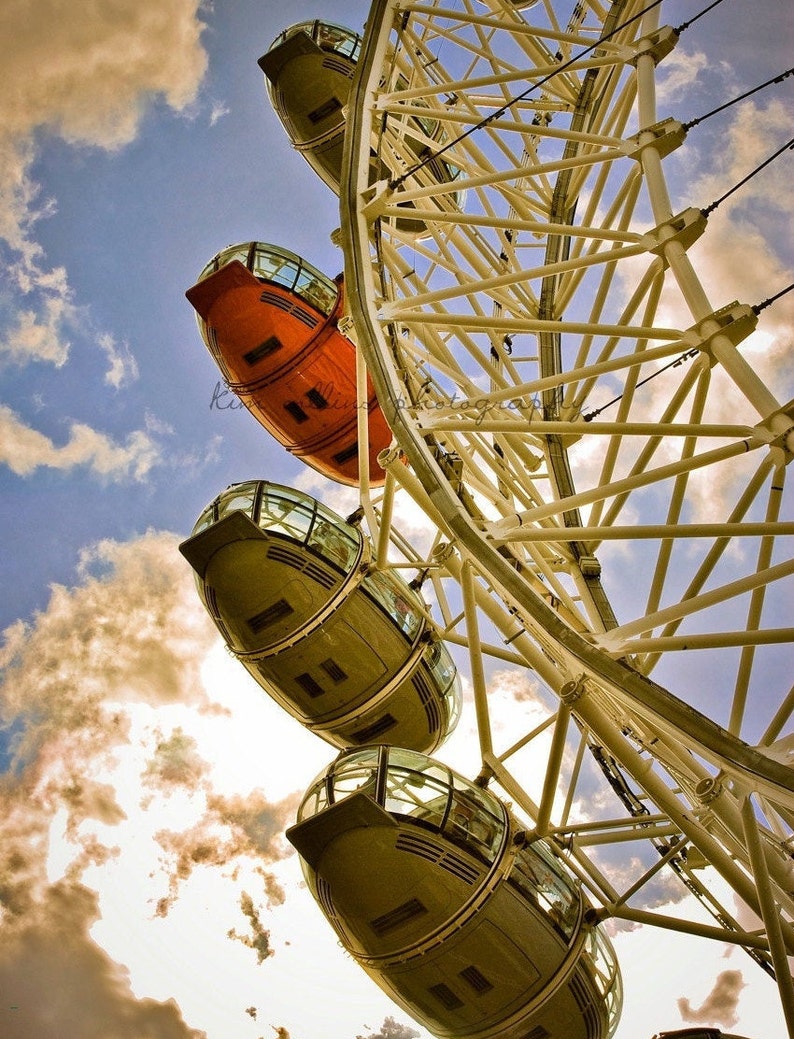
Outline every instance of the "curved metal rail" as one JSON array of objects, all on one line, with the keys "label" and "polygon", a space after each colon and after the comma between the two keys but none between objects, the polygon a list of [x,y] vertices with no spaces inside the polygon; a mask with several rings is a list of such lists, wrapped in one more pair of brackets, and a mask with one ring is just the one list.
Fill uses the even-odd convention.
[{"label": "curved metal rail", "polygon": [[[791,418],[736,347],[753,322],[746,306],[714,311],[686,253],[704,227],[692,212],[672,213],[661,160],[680,143],[677,129],[656,122],[655,68],[674,41],[630,0],[613,4],[607,44],[578,65],[565,57],[582,36],[573,16],[566,29],[531,32],[518,12],[467,2],[440,7],[375,0],[349,108],[341,208],[349,303],[358,342],[407,468],[395,450],[383,461],[392,481],[414,498],[453,549],[438,555],[438,565],[461,585],[473,671],[482,669],[478,627],[483,617],[559,699],[542,793],[534,799],[491,743],[486,685],[474,675],[483,765],[531,817],[538,833],[568,839],[573,863],[609,914],[685,928],[632,909],[593,863],[571,820],[559,818],[555,800],[571,721],[585,743],[598,748],[627,814],[622,840],[634,821],[704,902],[711,897],[679,852],[692,846],[764,920],[765,935],[749,935],[712,899],[711,910],[720,926],[699,925],[695,932],[736,942],[776,968],[784,1008],[794,1022],[794,996],[784,957],[794,949],[791,846],[794,773],[781,759],[741,738],[739,724],[724,725],[647,674],[667,647],[677,650],[675,629],[692,608],[740,594],[756,596],[791,572],[787,562],[772,563],[771,546],[792,534],[773,509],[791,449]],[[703,591],[709,571],[703,563],[678,603],[657,607],[621,630],[601,585],[601,567],[588,547],[638,533],[593,517],[593,508],[666,478],[674,487],[664,520],[635,526],[660,544],[689,536],[674,497],[685,495],[697,436],[720,434],[702,466],[759,450],[767,453],[739,503],[707,533],[719,555],[734,532],[761,540],[761,558],[736,589]],[[647,446],[620,480],[614,476],[577,492],[568,450],[589,433],[610,434],[609,423],[584,425],[580,408],[572,405],[576,385],[622,371],[626,398],[638,383],[641,365],[695,355],[694,376],[671,392],[678,408],[689,393],[696,401],[684,423],[672,405],[660,406],[646,426],[621,414],[612,441],[640,431]],[[544,84],[549,128],[568,142],[559,158],[543,163],[530,136],[544,128],[535,111],[509,108],[482,127],[492,152],[476,144],[474,98],[464,104],[461,94],[500,90],[519,75],[511,60],[497,56],[500,32],[530,60],[539,61],[540,39],[551,70]],[[564,319],[588,268],[600,265],[599,293],[610,293],[616,267],[640,253],[651,261],[618,321],[596,310]],[[710,366],[725,369],[762,421],[705,428],[697,414]],[[433,185],[431,167],[422,164],[405,128],[425,105],[444,126],[443,160],[463,171],[454,183]],[[599,162],[606,178],[616,163],[635,164],[589,253],[576,245],[599,216],[584,196],[595,191],[588,172]],[[443,38],[447,58],[462,30],[446,13],[454,5],[477,39],[466,47],[489,56],[491,75],[460,77],[444,69],[427,41]],[[589,341],[601,337],[632,336],[641,359],[589,355],[580,347],[576,363],[564,371],[560,336]],[[557,552],[579,596],[564,602],[550,595],[548,575],[526,548],[533,538]],[[693,316],[684,330],[664,328],[653,306],[670,271]],[[536,334],[541,360],[531,380],[510,360],[506,336]],[[517,235],[546,237],[544,261],[527,272],[515,261]],[[556,129],[555,60],[580,116]],[[788,640],[789,633],[762,634],[756,621],[721,642],[746,647]],[[647,191],[653,230],[640,234],[626,217],[642,183]],[[412,241],[396,220],[408,202],[427,225],[430,242]],[[764,518],[750,517],[740,504],[765,480],[772,485]],[[684,438],[679,454],[647,476],[659,442],[668,435]],[[404,173],[370,185],[372,147]],[[489,191],[521,209],[458,206],[462,189],[487,200]],[[627,132],[627,91],[610,69],[631,77],[641,131]],[[496,167],[500,136],[521,136],[524,156]],[[788,720],[794,696],[783,696],[764,738],[769,745]],[[530,219],[541,180],[552,197],[541,219]],[[490,417],[501,402],[518,400],[526,411]],[[534,493],[539,446],[547,497]],[[412,256],[423,256],[429,275],[421,280],[410,268]],[[387,509],[368,506],[373,524],[388,523]],[[544,278],[538,299],[525,289],[530,277]],[[574,199],[584,199],[585,215],[577,221]],[[487,346],[478,350],[474,337],[483,329]],[[656,871],[653,866],[635,885],[638,891]],[[641,637],[665,624],[661,638]],[[480,390],[485,373],[491,375],[490,391]],[[531,413],[536,392],[544,405]],[[647,318],[633,318],[642,303]]]}]

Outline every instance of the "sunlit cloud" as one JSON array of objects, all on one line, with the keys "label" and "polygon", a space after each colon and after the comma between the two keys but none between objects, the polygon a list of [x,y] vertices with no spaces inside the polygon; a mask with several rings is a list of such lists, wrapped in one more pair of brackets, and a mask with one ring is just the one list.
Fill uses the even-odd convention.
[{"label": "sunlit cloud", "polygon": [[[129,812],[121,803],[120,788],[111,781],[113,763],[129,742],[131,711],[136,704],[203,703],[196,656],[205,652],[213,640],[176,553],[176,537],[154,533],[127,545],[105,541],[83,554],[83,584],[76,589],[54,586],[48,606],[29,623],[18,622],[6,630],[0,660],[0,726],[23,722],[13,748],[13,766],[0,791],[0,914],[5,937],[0,952],[0,986],[4,993],[2,1035],[12,1037],[100,1034],[124,1039],[142,1034],[197,1039],[205,1033],[187,1027],[175,1002],[136,998],[126,971],[99,947],[89,933],[99,917],[97,894],[82,882],[87,870],[107,867],[119,854],[118,838]],[[154,746],[162,761],[178,741]],[[171,774],[164,765],[160,770],[161,787],[167,787]],[[175,632],[172,641],[162,639],[168,626]]]},{"label": "sunlit cloud", "polygon": [[138,430],[128,434],[125,442],[120,444],[104,434],[83,423],[71,423],[68,440],[59,446],[46,435],[28,425],[9,407],[0,404],[0,462],[18,475],[26,477],[42,467],[67,472],[84,465],[95,475],[113,482],[143,481],[153,467],[161,462],[161,448],[145,431]]},{"label": "sunlit cloud", "polygon": [[700,1006],[694,1009],[689,998],[683,997],[678,1000],[678,1006],[683,1020],[689,1023],[715,1025],[730,1027],[734,1026],[738,1020],[736,1012],[742,990],[745,986],[742,972],[738,970],[723,971],[717,978],[714,987]]},{"label": "sunlit cloud", "polygon": [[379,1031],[375,1034],[370,1035],[366,1037],[357,1035],[356,1039],[416,1039],[421,1033],[410,1026],[396,1022],[394,1018],[389,1015],[384,1021]]},{"label": "sunlit cloud", "polygon": [[201,0],[165,0],[161,3],[104,0],[80,12],[64,0],[54,0],[46,5],[32,5],[20,2],[3,4],[0,26],[4,38],[15,40],[14,48],[5,48],[2,61],[4,79],[16,85],[5,101],[0,127],[7,138],[25,138],[35,127],[48,126],[67,141],[113,149],[133,140],[143,113],[153,96],[161,94],[169,106],[179,112],[195,99],[197,88],[206,67],[206,55],[199,40],[204,27],[198,16]]},{"label": "sunlit cloud", "polygon": [[134,996],[126,969],[111,959],[92,939],[89,932],[98,914],[96,894],[79,884],[64,882],[50,886],[15,924],[4,919],[4,938],[0,951],[0,989],[5,996],[0,1018],[4,1039],[56,1039],[62,1035],[101,1036],[105,1039],[136,1039],[143,1035],[155,1035],[160,1039],[202,1039],[207,1033],[188,1027],[173,999],[165,1002]]},{"label": "sunlit cloud", "polygon": [[[200,0],[166,0],[162,3],[102,0],[83,10],[62,0],[33,5],[18,0],[0,7],[0,37],[15,42],[0,54],[0,79],[14,87],[5,91],[0,118],[0,239],[6,242],[11,254],[4,262],[5,282],[19,293],[25,304],[21,315],[11,321],[0,351],[18,365],[26,360],[45,360],[60,366],[65,362],[70,345],[64,335],[74,312],[66,270],[62,267],[50,268],[35,235],[37,223],[57,210],[56,200],[41,197],[41,189],[30,171],[37,156],[35,134],[43,129],[74,145],[116,151],[136,138],[144,114],[159,96],[175,112],[184,112],[196,97],[208,63],[201,41]],[[134,360],[109,337],[102,337],[99,344],[111,362],[105,381],[116,387],[134,376]]]},{"label": "sunlit cloud", "polygon": [[67,299],[68,293],[46,297],[38,310],[24,309],[16,313],[14,322],[0,337],[0,357],[10,364],[23,365],[33,361],[48,362],[59,368],[65,364],[69,355],[70,343],[65,337],[67,327],[74,321],[75,311]]}]

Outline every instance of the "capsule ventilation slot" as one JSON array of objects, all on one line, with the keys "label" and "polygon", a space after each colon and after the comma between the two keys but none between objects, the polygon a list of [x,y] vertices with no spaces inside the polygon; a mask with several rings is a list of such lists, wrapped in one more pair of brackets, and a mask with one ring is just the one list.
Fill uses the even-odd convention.
[{"label": "capsule ventilation slot", "polygon": [[318,388],[313,388],[306,393],[306,396],[312,406],[318,410],[322,410],[328,407],[328,401]]},{"label": "capsule ventilation slot", "polygon": [[594,1006],[593,997],[581,971],[577,970],[574,974],[569,984],[569,989],[575,1000],[585,1022],[587,1039],[597,1039],[601,1034],[599,1015]]},{"label": "capsule ventilation slot", "polygon": [[390,932],[403,926],[420,916],[426,914],[428,910],[419,899],[413,898],[386,913],[370,921],[370,926],[376,935],[382,937]]},{"label": "capsule ventilation slot", "polygon": [[475,965],[470,966],[459,972],[459,976],[475,991],[481,995],[493,989],[493,985],[479,970]]},{"label": "capsule ventilation slot", "polygon": [[360,745],[372,742],[394,727],[397,723],[396,719],[390,714],[386,714],[368,726],[352,733],[350,737],[352,741]]},{"label": "capsule ventilation slot", "polygon": [[550,1033],[541,1025],[535,1027],[525,1034],[521,1039],[548,1039]]},{"label": "capsule ventilation slot", "polygon": [[479,870],[468,863],[456,854],[448,851],[434,842],[420,835],[407,833],[402,833],[397,836],[395,848],[413,854],[435,863],[471,886],[479,877]]},{"label": "capsule ventilation slot", "polygon": [[339,919],[332,898],[330,885],[325,879],[318,875],[317,878],[317,896],[318,902],[322,910],[328,919],[338,927],[339,925]]},{"label": "capsule ventilation slot", "polygon": [[287,299],[273,292],[266,290],[260,295],[260,301],[268,304],[282,310],[311,328],[315,328],[319,323],[319,319],[314,316],[303,308]]},{"label": "capsule ventilation slot", "polygon": [[326,57],[322,63],[322,67],[334,71],[338,72],[348,78],[352,78],[354,73],[354,66],[352,62],[348,61],[347,62],[331,57]]},{"label": "capsule ventilation slot", "polygon": [[448,1010],[458,1009],[464,1005],[463,1001],[444,983],[439,983],[429,988],[428,991]]},{"label": "capsule ventilation slot", "polygon": [[442,728],[440,711],[437,697],[422,670],[418,670],[411,680],[418,694],[427,718],[429,733],[438,733]]},{"label": "capsule ventilation slot", "polygon": [[332,659],[329,658],[321,662],[320,666],[335,684],[345,680],[348,676],[341,666]]},{"label": "capsule ventilation slot", "polygon": [[269,627],[293,613],[294,611],[291,605],[284,599],[280,599],[264,610],[248,619],[248,624],[253,633],[258,633]]},{"label": "capsule ventilation slot", "polygon": [[213,619],[218,619],[220,615],[217,604],[217,598],[215,590],[211,585],[205,584],[204,589],[205,597],[208,610]]},{"label": "capsule ventilation slot", "polygon": [[267,558],[281,563],[301,572],[326,589],[331,589],[337,582],[336,576],[313,560],[306,557],[285,545],[273,544],[268,549]]},{"label": "capsule ventilation slot", "polygon": [[243,359],[251,368],[271,354],[281,349],[283,345],[277,337],[272,336],[267,339],[243,355]]}]

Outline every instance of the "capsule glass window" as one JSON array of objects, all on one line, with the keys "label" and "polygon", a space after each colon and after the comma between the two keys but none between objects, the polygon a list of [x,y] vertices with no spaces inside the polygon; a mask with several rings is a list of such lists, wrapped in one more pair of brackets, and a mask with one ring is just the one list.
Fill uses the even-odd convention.
[{"label": "capsule glass window", "polygon": [[542,844],[537,843],[519,850],[510,878],[511,882],[521,890],[527,898],[536,901],[556,930],[570,942],[578,926],[581,900],[572,882],[559,863],[547,852]]},{"label": "capsule glass window", "polygon": [[271,533],[279,533],[299,543],[303,543],[307,541],[315,519],[315,504],[312,498],[290,489],[263,484],[257,521],[260,528]]},{"label": "capsule glass window", "polygon": [[451,732],[457,725],[460,714],[462,698],[460,677],[451,656],[444,643],[440,641],[436,641],[429,644],[425,657],[426,662],[433,673],[439,688],[442,690],[448,711],[448,731]]},{"label": "capsule glass window", "polygon": [[349,571],[357,560],[359,551],[359,540],[353,536],[353,532],[347,524],[342,525],[336,517],[319,506],[315,522],[311,530],[308,543],[310,547],[325,559],[345,572]]},{"label": "capsule glass window", "polygon": [[335,52],[354,61],[357,60],[361,44],[361,37],[345,27],[330,23],[317,21],[314,26],[314,39],[323,50]]},{"label": "capsule glass window", "polygon": [[231,512],[240,511],[245,513],[249,518],[253,518],[254,508],[258,486],[257,482],[250,482],[237,485],[220,495],[216,504],[216,518],[220,520]]},{"label": "capsule glass window", "polygon": [[298,257],[289,253],[262,245],[258,245],[255,250],[250,271],[258,278],[276,283],[288,289],[292,290],[298,275],[300,266]]},{"label": "capsule glass window", "polygon": [[416,637],[422,625],[422,613],[408,586],[390,571],[372,571],[364,580],[363,585],[365,589],[384,609],[411,641]]},{"label": "capsule glass window", "polygon": [[235,259],[247,266],[249,257],[250,243],[244,243],[228,247],[216,255],[203,269],[198,277],[197,281],[201,281]]}]

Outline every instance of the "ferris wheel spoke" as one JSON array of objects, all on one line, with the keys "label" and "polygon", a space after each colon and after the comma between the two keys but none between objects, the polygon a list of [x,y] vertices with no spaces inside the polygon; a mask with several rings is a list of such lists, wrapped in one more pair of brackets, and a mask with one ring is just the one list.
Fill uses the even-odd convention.
[{"label": "ferris wheel spoke", "polygon": [[[665,162],[686,140],[689,129],[657,112],[656,79],[679,34],[659,24],[657,4],[539,2],[520,11],[502,0],[399,3],[377,0],[349,107],[346,174],[341,195],[347,282],[358,288],[350,303],[359,343],[398,445],[379,459],[398,495],[410,500],[436,532],[431,551],[413,556],[440,615],[439,634],[468,653],[483,781],[494,780],[521,808],[539,836],[552,839],[607,915],[735,942],[767,968],[793,943],[786,863],[791,854],[794,799],[785,732],[794,710],[794,694],[783,687],[794,629],[779,620],[792,584],[790,494],[785,478],[794,417],[779,373],[752,364],[745,349],[763,308],[742,302],[715,307],[697,272],[691,248],[708,234],[709,217],[695,204],[674,208]],[[490,680],[494,667],[522,665],[538,677],[525,728],[503,733]],[[672,869],[714,919],[697,925],[649,911],[642,900],[661,868]],[[764,921],[764,933],[747,932],[716,896],[700,867],[712,867]],[[612,808],[587,819],[584,806],[595,782],[612,788]],[[634,845],[645,846],[630,877],[616,867]],[[779,935],[769,916],[770,896],[786,908]],[[773,897],[762,889],[761,869],[768,869]],[[369,158],[374,151],[382,165],[374,179]]]}]

